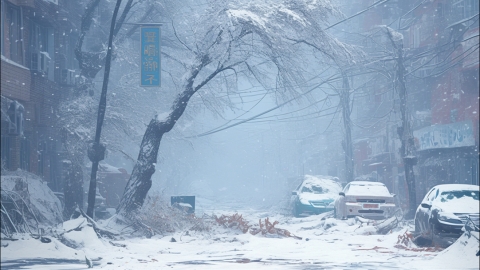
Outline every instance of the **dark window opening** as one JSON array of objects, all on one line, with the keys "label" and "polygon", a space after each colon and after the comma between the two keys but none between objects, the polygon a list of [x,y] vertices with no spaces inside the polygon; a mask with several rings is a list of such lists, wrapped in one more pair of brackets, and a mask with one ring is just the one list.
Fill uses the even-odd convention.
[{"label": "dark window opening", "polygon": [[11,166],[10,149],[10,138],[7,136],[1,136],[1,156],[2,168],[4,165],[4,168],[8,170]]},{"label": "dark window opening", "polygon": [[26,171],[30,171],[30,143],[26,137],[23,137],[21,140],[20,151],[20,167],[21,169]]},{"label": "dark window opening", "polygon": [[10,54],[9,53],[10,59],[20,64],[23,64],[23,42],[22,31],[21,14],[20,9],[10,5],[7,9],[7,20],[9,23],[8,27],[9,32],[8,34]]}]

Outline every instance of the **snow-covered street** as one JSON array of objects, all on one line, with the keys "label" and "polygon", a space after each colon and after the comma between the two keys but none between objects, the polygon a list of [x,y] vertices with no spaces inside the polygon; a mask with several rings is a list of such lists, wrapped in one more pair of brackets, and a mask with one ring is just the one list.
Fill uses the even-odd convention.
[{"label": "snow-covered street", "polygon": [[[17,241],[2,241],[1,257],[2,269],[88,269],[85,256],[92,261],[94,268],[115,269],[202,269],[342,269],[478,269],[478,232],[474,232],[471,237],[464,235],[455,243],[447,249],[424,248],[416,247],[408,238],[408,231],[413,229],[408,223],[403,223],[397,228],[385,235],[377,235],[373,226],[360,223],[354,219],[344,220],[337,220],[330,217],[331,213],[299,218],[277,214],[272,211],[258,210],[246,208],[242,210],[216,210],[212,213],[205,209],[205,216],[241,214],[252,225],[268,217],[271,222],[278,221],[276,228],[285,229],[302,239],[272,235],[254,235],[218,225],[212,225],[208,231],[185,231],[164,235],[156,235],[151,238],[131,238],[120,240],[98,239],[93,229],[88,226],[80,226],[81,230],[73,230],[65,234],[66,238],[76,242],[81,248],[73,249],[66,246],[53,237],[51,243],[43,243],[26,235]],[[81,217],[76,220],[71,220],[63,225],[65,230],[69,226],[76,227],[85,220]]]},{"label": "snow-covered street", "polygon": [[40,269],[308,269],[480,269],[480,56],[479,0],[47,0],[0,0],[0,87],[1,134],[0,147],[0,270]]}]

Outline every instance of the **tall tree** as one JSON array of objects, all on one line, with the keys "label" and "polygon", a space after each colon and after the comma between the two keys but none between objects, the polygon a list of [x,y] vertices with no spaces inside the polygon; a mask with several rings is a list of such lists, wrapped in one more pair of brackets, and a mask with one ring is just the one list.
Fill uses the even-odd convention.
[{"label": "tall tree", "polygon": [[206,3],[205,14],[197,14],[188,18],[182,18],[183,32],[177,31],[175,22],[172,23],[171,36],[165,37],[169,32],[163,31],[165,39],[176,39],[178,46],[163,48],[163,54],[171,65],[183,71],[183,76],[171,76],[179,91],[169,111],[158,115],[150,121],[144,134],[137,160],[117,210],[118,214],[128,216],[141,207],[152,184],[151,178],[157,165],[157,157],[162,137],[172,129],[185,111],[189,102],[197,92],[201,98],[213,95],[213,100],[220,100],[218,93],[222,90],[236,87],[236,81],[240,78],[247,78],[255,80],[263,84],[273,82],[277,85],[275,93],[279,98],[290,98],[300,95],[302,90],[296,86],[304,80],[303,73],[306,54],[302,54],[294,44],[294,40],[305,40],[322,48],[322,52],[334,58],[348,58],[350,54],[349,47],[325,33],[322,29],[327,23],[329,17],[339,15],[329,1],[263,1],[259,2],[245,1],[226,2],[222,1],[210,1]]}]

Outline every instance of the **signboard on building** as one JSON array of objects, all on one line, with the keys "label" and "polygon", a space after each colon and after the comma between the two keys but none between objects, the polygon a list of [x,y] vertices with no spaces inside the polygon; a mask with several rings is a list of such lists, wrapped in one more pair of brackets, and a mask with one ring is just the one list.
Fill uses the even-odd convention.
[{"label": "signboard on building", "polygon": [[145,87],[156,86],[160,86],[160,28],[148,26],[149,27],[141,27],[141,81],[140,86]]},{"label": "signboard on building", "polygon": [[461,147],[470,146],[474,146],[475,142],[473,130],[473,126],[471,120],[443,125],[435,125],[423,128],[413,132],[415,140],[416,147],[418,151],[432,149]]}]

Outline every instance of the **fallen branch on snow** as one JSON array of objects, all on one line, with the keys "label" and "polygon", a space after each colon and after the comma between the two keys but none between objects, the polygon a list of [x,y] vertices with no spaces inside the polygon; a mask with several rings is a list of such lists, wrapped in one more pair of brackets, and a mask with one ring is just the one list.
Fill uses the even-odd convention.
[{"label": "fallen branch on snow", "polygon": [[83,217],[87,219],[88,223],[91,224],[95,232],[99,238],[101,238],[105,236],[111,239],[114,239],[120,234],[112,232],[105,229],[100,228],[98,224],[91,218],[87,215],[85,213],[82,209],[79,209],[80,212]]},{"label": "fallen branch on snow", "polygon": [[242,216],[237,213],[233,215],[229,216],[223,215],[219,217],[214,215],[215,220],[218,224],[223,226],[227,228],[232,228],[241,230],[244,233],[250,232],[250,234],[255,235],[260,234],[265,236],[272,235],[287,237],[291,237],[300,240],[303,238],[299,237],[291,233],[288,230],[277,228],[274,226],[280,223],[278,221],[270,222],[268,217],[264,221],[263,223],[261,219],[259,219],[258,227],[253,227],[252,225],[248,225],[248,221],[245,220]]}]

